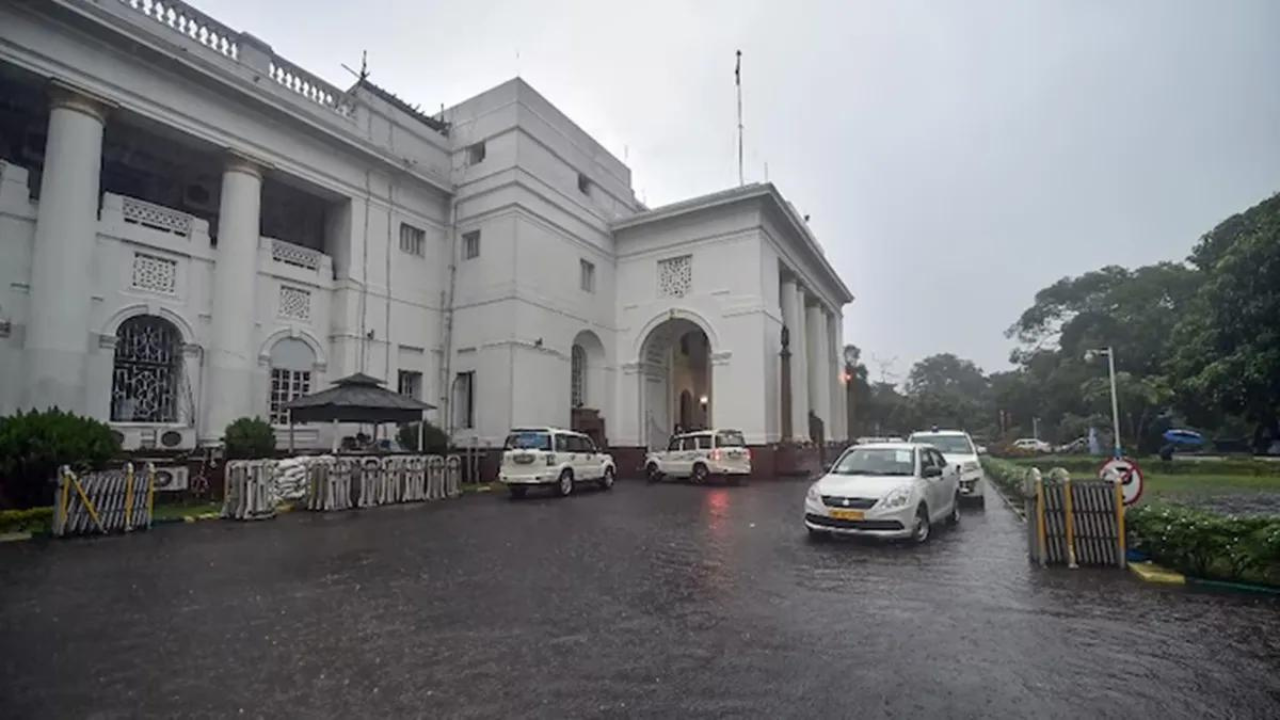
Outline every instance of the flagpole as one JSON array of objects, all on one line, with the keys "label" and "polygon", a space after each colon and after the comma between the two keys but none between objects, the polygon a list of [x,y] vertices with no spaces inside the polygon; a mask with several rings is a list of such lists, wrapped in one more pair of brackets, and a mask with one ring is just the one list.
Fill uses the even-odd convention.
[{"label": "flagpole", "polygon": [[743,133],[742,110],[742,98],[741,77],[740,73],[742,52],[736,50],[735,81],[737,92],[737,113],[738,145],[738,165],[739,183],[740,187],[744,185],[743,158]]}]

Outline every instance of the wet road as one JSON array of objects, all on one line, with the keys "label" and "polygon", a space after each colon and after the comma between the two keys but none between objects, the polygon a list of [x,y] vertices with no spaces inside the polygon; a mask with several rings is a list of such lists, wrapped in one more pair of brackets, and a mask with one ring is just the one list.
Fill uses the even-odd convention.
[{"label": "wet road", "polygon": [[5,717],[591,717],[1276,717],[1280,710],[1280,602],[1155,588],[1116,571],[1041,571],[1024,561],[1022,525],[993,495],[987,509],[966,514],[959,530],[940,532],[923,548],[844,542],[811,545],[798,521],[804,483],[758,483],[739,489],[621,483],[610,493],[587,491],[566,500],[472,496],[456,502],[329,515],[292,514],[259,525],[218,522],[163,527],[141,536],[0,545],[0,706]]}]

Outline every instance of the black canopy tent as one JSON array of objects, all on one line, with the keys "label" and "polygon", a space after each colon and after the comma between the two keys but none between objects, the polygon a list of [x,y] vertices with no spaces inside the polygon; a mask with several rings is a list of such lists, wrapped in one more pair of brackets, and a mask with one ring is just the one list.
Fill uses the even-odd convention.
[{"label": "black canopy tent", "polygon": [[[338,422],[379,423],[404,423],[424,420],[425,411],[435,409],[435,406],[381,387],[384,382],[360,372],[335,381],[334,386],[312,394],[293,399],[283,406],[289,411],[291,452],[292,448],[292,427],[295,423],[330,422],[336,426]],[[333,450],[337,451],[338,439],[336,431],[333,440]],[[420,425],[419,447],[422,447],[422,425]]]}]

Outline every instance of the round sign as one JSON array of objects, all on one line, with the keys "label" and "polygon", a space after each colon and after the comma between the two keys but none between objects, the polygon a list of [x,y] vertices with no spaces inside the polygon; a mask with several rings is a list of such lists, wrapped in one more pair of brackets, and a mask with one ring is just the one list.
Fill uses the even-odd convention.
[{"label": "round sign", "polygon": [[1100,479],[1120,484],[1122,488],[1123,501],[1126,506],[1136,503],[1143,493],[1143,480],[1142,471],[1135,461],[1129,458],[1114,458],[1109,460],[1101,466],[1098,472]]}]

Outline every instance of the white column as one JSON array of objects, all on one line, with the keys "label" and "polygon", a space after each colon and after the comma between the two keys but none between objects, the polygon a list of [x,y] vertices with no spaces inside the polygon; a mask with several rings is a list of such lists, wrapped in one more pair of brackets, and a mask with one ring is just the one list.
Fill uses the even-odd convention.
[{"label": "white column", "polygon": [[261,173],[256,164],[234,155],[227,162],[222,181],[212,307],[212,330],[208,355],[209,369],[202,438],[221,438],[228,424],[241,416],[265,416],[268,408],[255,406],[252,377],[256,363],[255,343],[255,292],[260,225]]},{"label": "white column", "polygon": [[826,312],[822,305],[818,303],[807,308],[807,333],[809,357],[809,398],[813,413],[823,421],[824,429],[824,441],[830,439],[830,361],[829,357]]},{"label": "white column", "polygon": [[843,379],[844,372],[843,361],[843,345],[841,325],[841,316],[838,312],[828,314],[829,335],[831,347],[830,352],[832,367],[831,377],[832,381],[831,401],[832,427],[832,439],[838,441],[847,440],[846,385]]},{"label": "white column", "polygon": [[53,87],[33,251],[30,286],[29,318],[26,333],[26,395],[24,405],[43,409],[50,406],[105,418],[110,408],[85,408],[86,357],[90,346],[90,297],[94,292],[91,281],[98,216],[102,143],[106,109],[103,104],[56,83]]},{"label": "white column", "polygon": [[804,381],[804,374],[799,369],[804,363],[804,357],[799,348],[803,341],[803,333],[798,329],[803,326],[804,318],[798,298],[799,289],[793,279],[783,280],[780,296],[780,304],[784,325],[788,328],[789,340],[789,350],[791,354],[788,393],[791,399],[790,418],[792,436],[783,438],[784,441],[801,440],[807,437],[807,387]]},{"label": "white column", "polygon": [[791,362],[793,431],[797,440],[809,440],[808,418],[810,409],[808,380],[809,374],[807,319],[805,312],[805,294],[803,288],[794,283],[793,287],[794,321],[788,320],[790,334]]}]

